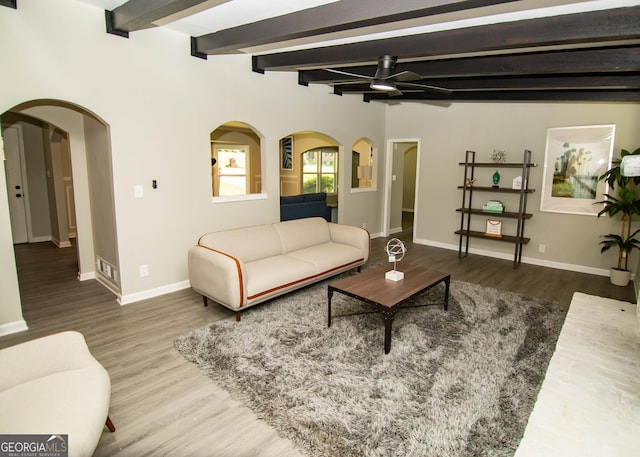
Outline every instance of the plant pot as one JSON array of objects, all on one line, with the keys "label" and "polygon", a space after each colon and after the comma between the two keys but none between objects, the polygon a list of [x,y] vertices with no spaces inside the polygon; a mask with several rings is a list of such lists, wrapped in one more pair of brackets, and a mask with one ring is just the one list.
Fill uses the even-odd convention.
[{"label": "plant pot", "polygon": [[630,280],[631,274],[630,270],[623,270],[612,267],[610,269],[610,281],[613,285],[622,286],[627,286]]}]

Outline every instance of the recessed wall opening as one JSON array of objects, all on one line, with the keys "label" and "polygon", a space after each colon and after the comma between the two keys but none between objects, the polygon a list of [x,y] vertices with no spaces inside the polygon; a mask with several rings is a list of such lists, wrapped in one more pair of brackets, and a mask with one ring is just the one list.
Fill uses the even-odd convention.
[{"label": "recessed wall opening", "polygon": [[280,196],[285,197],[317,192],[327,192],[326,204],[331,210],[331,222],[338,222],[338,203],[340,196],[340,145],[332,138],[319,132],[309,131],[291,133],[279,140],[280,187]]},{"label": "recessed wall opening", "polygon": [[210,133],[212,197],[231,198],[263,193],[264,180],[262,170],[264,169],[261,137],[248,124],[238,121],[230,121],[218,127]]}]

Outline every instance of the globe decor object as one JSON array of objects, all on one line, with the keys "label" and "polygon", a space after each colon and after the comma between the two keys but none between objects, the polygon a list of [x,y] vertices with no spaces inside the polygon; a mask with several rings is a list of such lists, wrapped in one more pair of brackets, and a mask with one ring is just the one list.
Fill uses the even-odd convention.
[{"label": "globe decor object", "polygon": [[404,279],[404,273],[396,270],[397,262],[402,260],[406,253],[406,248],[403,242],[396,238],[392,238],[394,239],[389,240],[385,248],[385,252],[387,253],[389,262],[393,262],[394,266],[393,270],[386,272],[385,278],[394,281],[398,281]]}]

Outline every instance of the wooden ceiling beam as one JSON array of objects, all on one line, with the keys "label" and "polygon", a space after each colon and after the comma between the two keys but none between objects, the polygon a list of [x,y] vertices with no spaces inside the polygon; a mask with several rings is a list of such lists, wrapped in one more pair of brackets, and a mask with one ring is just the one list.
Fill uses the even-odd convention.
[{"label": "wooden ceiling beam", "polygon": [[423,0],[406,0],[400,1],[378,0],[351,0],[331,3],[223,30],[193,38],[195,44],[191,52],[203,55],[223,54],[252,46],[270,44],[290,40],[311,37],[319,35],[407,20],[439,14],[447,13],[517,1],[515,0],[431,0],[427,2]]},{"label": "wooden ceiling beam", "polygon": [[[107,33],[115,34],[119,36],[128,37],[129,32],[140,30],[153,27],[155,22],[168,17],[197,6],[204,3],[210,3],[210,0],[129,0],[111,11],[106,10],[105,15],[107,27]],[[226,0],[216,3],[224,3]]]},{"label": "wooden ceiling beam", "polygon": [[253,70],[259,72],[271,70],[281,70],[288,71],[313,67],[346,65],[361,62],[375,62],[380,55],[395,55],[403,59],[411,59],[429,57],[538,47],[596,43],[640,39],[640,5],[606,10],[540,18],[421,34],[368,41],[364,42],[253,56]]}]

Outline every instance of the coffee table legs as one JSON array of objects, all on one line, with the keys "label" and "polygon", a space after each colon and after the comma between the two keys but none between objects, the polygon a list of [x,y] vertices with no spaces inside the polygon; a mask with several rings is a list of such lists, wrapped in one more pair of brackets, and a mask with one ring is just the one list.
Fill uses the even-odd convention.
[{"label": "coffee table legs", "polygon": [[[385,328],[384,351],[386,355],[390,352],[391,344],[391,340],[392,324],[395,316],[396,308],[394,307],[390,309],[386,309],[382,311],[384,322]],[[444,305],[444,311],[448,310],[449,291],[450,285],[450,276],[448,276],[443,280],[445,284]]]},{"label": "coffee table legs", "polygon": [[450,285],[450,275],[448,275],[444,280],[445,284],[445,288],[444,305],[444,311],[448,310],[449,293]]},{"label": "coffee table legs", "polygon": [[384,321],[385,328],[384,347],[384,353],[387,354],[390,352],[391,345],[391,341],[392,325],[394,319],[395,313],[395,309],[389,309],[382,312]]},{"label": "coffee table legs", "polygon": [[[384,353],[387,354],[390,352],[391,344],[392,324],[394,320],[397,308],[395,306],[391,308],[386,308],[382,310],[385,329],[384,346]],[[450,285],[450,276],[446,276],[444,279],[432,285],[436,285],[440,282],[445,282],[444,305],[444,311],[448,310],[449,293]],[[328,315],[327,317],[328,327],[331,327],[331,305],[332,299],[335,289],[328,285]],[[360,299],[360,297],[354,297]]]},{"label": "coffee table legs", "polygon": [[331,325],[331,303],[334,290],[330,285],[328,288],[328,327],[332,326]]}]

